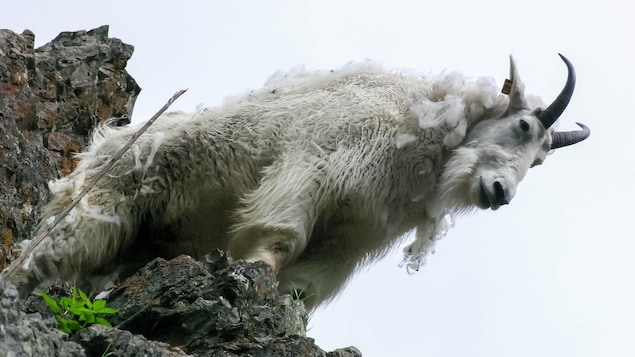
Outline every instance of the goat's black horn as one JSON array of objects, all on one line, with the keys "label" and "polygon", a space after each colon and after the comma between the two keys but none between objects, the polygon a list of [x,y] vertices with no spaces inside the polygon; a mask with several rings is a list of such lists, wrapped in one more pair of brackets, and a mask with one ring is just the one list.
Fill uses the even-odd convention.
[{"label": "goat's black horn", "polygon": [[568,76],[567,81],[563,89],[556,99],[545,110],[541,111],[536,115],[545,128],[549,128],[558,119],[569,103],[575,87],[576,77],[575,70],[571,62],[561,54],[558,54],[566,64],[568,71]]},{"label": "goat's black horn", "polygon": [[583,129],[581,130],[561,132],[552,132],[552,140],[551,149],[555,149],[566,146],[572,145],[584,140],[590,136],[590,129],[586,125],[579,123],[575,123]]}]

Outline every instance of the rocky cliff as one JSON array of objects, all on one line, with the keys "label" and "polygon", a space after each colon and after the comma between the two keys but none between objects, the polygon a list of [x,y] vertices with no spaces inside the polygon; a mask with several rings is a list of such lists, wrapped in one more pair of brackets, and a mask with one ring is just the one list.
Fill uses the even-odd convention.
[{"label": "rocky cliff", "polygon": [[124,69],[133,52],[133,47],[117,39],[108,38],[108,26],[89,31],[65,32],[49,43],[34,50],[34,34],[27,29],[21,35],[8,30],[0,30],[0,134],[0,231],[2,247],[0,253],[0,264],[3,269],[11,260],[7,254],[13,242],[18,242],[31,236],[37,223],[37,215],[42,205],[50,199],[47,183],[51,179],[69,173],[74,167],[73,153],[80,151],[86,146],[89,132],[96,124],[112,117],[120,118],[121,123],[128,123],[135,101],[140,89],[134,80]]},{"label": "rocky cliff", "polygon": [[[16,288],[0,282],[0,356],[316,356],[345,357],[362,356],[356,348],[350,347],[327,353],[314,344],[313,339],[305,336],[307,317],[302,303],[286,295],[279,296],[274,276],[266,265],[234,261],[223,252],[211,252],[202,262],[183,256],[167,261],[157,258],[120,285],[108,298],[108,304],[120,312],[110,320],[115,328],[93,326],[71,336],[59,332],[53,315],[40,297],[33,295],[25,302],[18,301]],[[87,146],[89,132],[99,123],[117,117],[116,125],[128,124],[140,88],[125,69],[134,47],[108,36],[108,26],[88,31],[65,32],[44,46],[34,50],[34,34],[27,30],[20,34],[0,29],[0,175],[0,264],[5,268],[15,257],[15,243],[31,237],[35,227],[39,210],[50,198],[47,186],[49,180],[68,173],[76,166],[72,154]],[[55,286],[49,292],[53,295],[64,294],[64,287]]]}]

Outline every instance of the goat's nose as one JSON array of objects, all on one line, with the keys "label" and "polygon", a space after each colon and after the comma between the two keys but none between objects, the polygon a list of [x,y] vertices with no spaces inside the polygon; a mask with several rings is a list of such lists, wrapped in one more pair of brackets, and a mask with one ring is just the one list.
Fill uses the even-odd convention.
[{"label": "goat's nose", "polygon": [[496,202],[500,205],[505,205],[509,203],[508,196],[507,198],[507,193],[503,185],[499,181],[495,181],[493,184]]}]

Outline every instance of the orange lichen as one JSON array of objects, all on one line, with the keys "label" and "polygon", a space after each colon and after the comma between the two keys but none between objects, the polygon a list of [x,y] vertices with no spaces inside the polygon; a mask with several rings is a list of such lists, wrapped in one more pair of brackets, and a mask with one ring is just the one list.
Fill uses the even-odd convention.
[{"label": "orange lichen", "polygon": [[12,249],[13,243],[13,232],[10,228],[6,227],[2,227],[0,230],[0,238],[1,242],[0,255],[0,267],[3,269],[7,267],[13,259]]}]

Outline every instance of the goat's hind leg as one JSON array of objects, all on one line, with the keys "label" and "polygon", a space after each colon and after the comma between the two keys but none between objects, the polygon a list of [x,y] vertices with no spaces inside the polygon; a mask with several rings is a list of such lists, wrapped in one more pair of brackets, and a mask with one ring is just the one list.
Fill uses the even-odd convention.
[{"label": "goat's hind leg", "polygon": [[270,265],[275,272],[298,257],[305,247],[320,207],[320,198],[319,193],[322,174],[315,165],[297,158],[289,158],[269,168],[261,183],[260,187],[243,200],[243,208],[237,212],[237,223],[234,227],[229,246],[230,252],[234,258],[243,259],[250,261],[264,261]]}]

